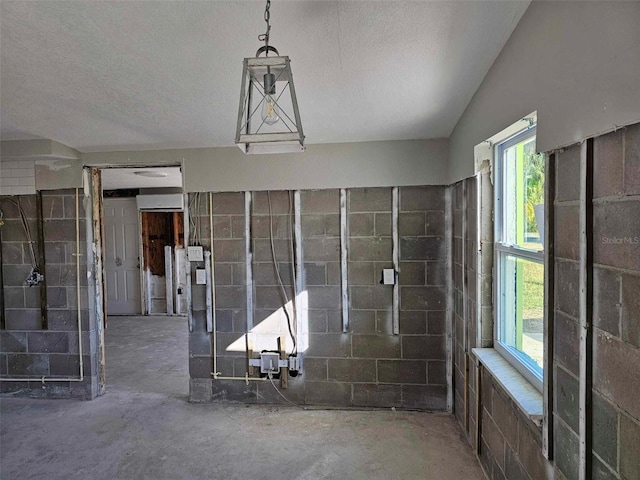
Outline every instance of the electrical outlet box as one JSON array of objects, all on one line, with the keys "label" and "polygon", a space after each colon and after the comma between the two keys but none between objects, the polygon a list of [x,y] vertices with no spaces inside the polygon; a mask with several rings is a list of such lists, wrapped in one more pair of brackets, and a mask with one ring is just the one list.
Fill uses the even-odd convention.
[{"label": "electrical outlet box", "polygon": [[260,368],[261,373],[279,373],[279,361],[280,357],[279,354],[270,352],[264,352],[260,354]]},{"label": "electrical outlet box", "polygon": [[187,249],[187,253],[188,259],[190,262],[197,261],[203,261],[203,247],[201,246],[188,246]]},{"label": "electrical outlet box", "polygon": [[393,269],[383,269],[383,284],[386,285],[394,285],[395,283],[395,270]]},{"label": "electrical outlet box", "polygon": [[205,285],[206,283],[206,274],[205,269],[198,268],[200,269],[196,269],[196,284],[199,285]]}]

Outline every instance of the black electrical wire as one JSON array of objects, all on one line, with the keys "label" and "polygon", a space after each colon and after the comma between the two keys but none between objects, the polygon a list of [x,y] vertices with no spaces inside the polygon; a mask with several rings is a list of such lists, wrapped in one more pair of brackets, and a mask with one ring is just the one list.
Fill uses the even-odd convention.
[{"label": "black electrical wire", "polygon": [[276,257],[275,251],[273,229],[273,218],[270,192],[267,191],[267,195],[269,211],[269,234],[272,256],[274,266],[281,291],[281,301],[283,304],[283,308],[287,321],[289,333],[293,343],[293,351],[297,351],[297,342],[292,329],[291,319],[286,307],[289,300],[281,277],[279,268]]},{"label": "black electrical wire", "polygon": [[[290,236],[291,258],[292,259],[291,264],[293,291],[292,306],[295,321],[296,320],[294,329],[296,337],[296,339],[298,334],[297,329],[297,321],[298,317],[296,289],[297,281],[296,269],[295,254],[296,245],[295,242],[295,227],[292,219],[295,213],[294,204],[294,198],[291,190],[288,192],[289,198],[289,215],[288,219]],[[294,342],[294,348],[292,353],[297,354],[297,342]]]},{"label": "black electrical wire", "polygon": [[0,201],[8,201],[16,206],[20,215],[21,220],[29,248],[31,257],[31,261],[33,269],[38,270],[32,238],[29,225],[26,216],[25,212],[20,203],[20,199],[21,198],[17,197],[17,201],[9,198],[5,198],[0,200]]}]

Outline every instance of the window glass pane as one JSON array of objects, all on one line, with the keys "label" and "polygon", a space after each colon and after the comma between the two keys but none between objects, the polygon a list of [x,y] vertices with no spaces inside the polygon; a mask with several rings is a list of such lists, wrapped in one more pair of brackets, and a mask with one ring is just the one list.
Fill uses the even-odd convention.
[{"label": "window glass pane", "polygon": [[544,156],[536,153],[535,135],[504,149],[502,155],[503,181],[503,196],[502,241],[509,245],[516,245],[523,248],[539,251],[543,249],[541,232],[538,223],[543,227],[544,211]]},{"label": "window glass pane", "polygon": [[544,276],[544,264],[518,258],[504,254],[500,254],[501,301],[500,336],[499,340],[502,344],[512,348],[525,355],[531,368],[542,374],[544,346],[543,340]]}]

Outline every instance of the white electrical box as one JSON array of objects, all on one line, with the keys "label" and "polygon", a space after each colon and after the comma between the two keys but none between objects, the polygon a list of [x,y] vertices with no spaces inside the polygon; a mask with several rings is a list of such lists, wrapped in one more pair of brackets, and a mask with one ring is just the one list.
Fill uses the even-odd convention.
[{"label": "white electrical box", "polygon": [[393,269],[383,269],[383,284],[386,285],[394,285],[395,283],[395,270]]},{"label": "white electrical box", "polygon": [[190,262],[195,261],[203,261],[203,247],[201,246],[188,246],[187,249],[187,253],[188,259]]},{"label": "white electrical box", "polygon": [[199,285],[205,285],[206,283],[206,274],[205,269],[198,268],[200,269],[196,269],[196,284]]}]

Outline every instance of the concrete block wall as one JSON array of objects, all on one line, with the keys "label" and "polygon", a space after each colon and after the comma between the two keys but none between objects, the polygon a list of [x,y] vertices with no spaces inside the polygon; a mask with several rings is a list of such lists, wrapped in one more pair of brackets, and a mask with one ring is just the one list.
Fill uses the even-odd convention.
[{"label": "concrete block wall", "polygon": [[[214,268],[216,291],[217,353],[217,369],[225,376],[244,376],[247,368],[244,351],[231,351],[226,348],[245,334],[247,313],[246,306],[245,253],[245,219],[244,192],[213,194],[214,256]],[[196,285],[193,277],[192,284],[192,319],[193,329],[189,336],[190,399],[196,402],[208,402],[215,398],[238,400],[255,394],[255,385],[246,386],[243,382],[230,382],[222,388],[220,382],[213,382],[211,373],[213,372],[213,337],[206,329],[206,319],[205,286]],[[210,249],[210,235],[208,211],[208,195],[201,195],[199,224],[204,247]],[[201,267],[205,265],[191,262],[192,274],[195,267]]]},{"label": "concrete block wall", "polygon": [[640,441],[640,402],[638,396],[640,389],[640,123],[594,139],[593,257],[593,321],[595,326],[593,338],[593,467],[599,478],[612,478],[628,480],[640,478],[640,459],[638,452]]},{"label": "concrete block wall", "polygon": [[[638,443],[640,439],[640,411],[637,398],[638,380],[640,369],[640,344],[637,333],[640,328],[639,304],[640,292],[640,190],[638,180],[640,169],[640,123],[594,139],[593,176],[593,265],[589,265],[593,278],[593,389],[592,396],[593,478],[630,479],[640,477],[640,463],[637,459]],[[562,476],[570,480],[578,478],[579,458],[579,269],[580,255],[578,238],[580,185],[580,144],[557,153],[556,202],[556,254],[555,263],[556,291],[554,376],[556,397],[554,406],[556,467]]]},{"label": "concrete block wall", "polygon": [[[427,378],[425,385],[403,385],[403,406],[446,410],[447,386],[446,363],[446,297],[447,265],[445,207],[445,186],[424,187],[403,187],[399,189],[400,205],[398,223],[400,246],[400,330],[402,362],[415,362],[419,365],[426,360]],[[422,327],[426,319],[426,330]]]},{"label": "concrete block wall", "polygon": [[[31,269],[31,256],[17,208],[7,200],[1,203],[5,224],[0,227],[2,236],[2,260],[5,312],[5,329],[0,331],[0,375],[7,378],[34,378],[30,382],[0,381],[0,391],[5,394],[53,398],[73,397],[87,399],[95,397],[98,393],[97,370],[97,334],[91,320],[92,305],[90,301],[87,272],[91,267],[92,259],[87,260],[86,217],[83,192],[79,198],[80,222],[80,249],[76,252],[75,190],[61,190],[42,193],[42,212],[44,243],[38,242],[37,207],[36,195],[20,196],[20,202],[29,221],[37,263],[40,249],[44,249],[45,264],[41,269],[45,279],[42,285],[31,287],[25,286],[25,280]],[[49,379],[78,377],[79,369],[77,316],[76,253],[80,253],[80,291],[82,323],[82,341],[84,381],[74,382],[65,380],[41,382],[43,376]],[[46,306],[42,309],[41,288],[46,288]]]},{"label": "concrete block wall", "polygon": [[579,352],[580,348],[579,327],[579,257],[580,191],[580,165],[581,145],[575,145],[556,154],[556,187],[554,207],[555,221],[555,254],[554,265],[555,287],[554,348],[553,376],[555,396],[553,410],[554,446],[556,468],[563,477],[573,479],[577,478],[579,457],[578,414],[579,390]]},{"label": "concrete block wall", "polygon": [[[348,332],[342,332],[340,250],[340,191],[336,190],[300,191],[304,283],[308,301],[308,347],[304,352],[304,370],[301,376],[289,379],[288,398],[296,403],[344,406],[400,407],[441,410],[446,408],[446,358],[445,354],[446,254],[444,232],[444,187],[400,188],[399,238],[400,242],[400,335],[392,335],[392,286],[380,285],[382,268],[392,268],[391,188],[351,189],[348,194],[349,236],[348,276],[350,303]],[[218,351],[218,369],[223,376],[244,376],[246,369],[244,337],[246,322],[244,193],[225,193],[213,195]],[[232,401],[274,403],[283,401],[268,382],[211,381],[211,335],[206,332],[202,288],[193,285],[193,309],[194,331],[191,335],[191,401]],[[275,274],[269,237],[270,228],[267,192],[256,192],[253,196],[252,221],[254,332],[261,331],[276,318],[290,350],[292,343],[284,323],[281,294]],[[294,192],[271,192],[274,245],[283,282],[289,300],[292,296],[290,203]],[[208,217],[200,222],[203,231],[208,229]],[[202,236],[208,247],[207,230]]]},{"label": "concrete block wall", "polygon": [[484,368],[481,372],[481,414],[480,461],[485,471],[490,479],[510,480],[514,479],[531,480],[555,479],[553,467],[544,457],[542,450],[542,439],[541,428],[536,426],[532,421],[522,414],[521,410],[503,388]]},{"label": "concrete block wall", "polygon": [[[589,268],[593,275],[593,380],[591,429],[592,433],[592,478],[626,480],[640,478],[640,462],[637,455],[640,438],[640,412],[637,392],[640,388],[640,315],[640,171],[640,123],[594,139],[593,261]],[[556,152],[555,237],[554,275],[555,279],[554,348],[552,375],[554,398],[552,409],[554,440],[552,447],[553,462],[547,461],[542,454],[542,429],[530,421],[487,370],[480,370],[482,424],[480,442],[480,460],[490,479],[544,479],[577,480],[579,468],[579,261],[580,144]],[[452,206],[454,218],[453,293],[456,343],[462,327],[459,313],[462,293],[461,256],[455,245],[462,240],[455,218],[459,203],[454,192]],[[456,417],[464,428],[461,370],[460,344],[456,345],[454,380]],[[478,379],[470,374],[468,387],[470,392],[469,411],[474,411],[473,396]],[[474,445],[475,439],[470,428],[469,441]],[[458,184],[451,188],[462,190]],[[474,319],[469,317],[470,329]]]},{"label": "concrete block wall", "polygon": [[451,264],[453,282],[451,294],[453,303],[452,320],[453,367],[452,380],[454,387],[453,411],[460,424],[464,426],[466,422],[464,415],[465,407],[464,389],[465,385],[465,361],[464,330],[466,326],[463,316],[463,270],[462,249],[463,235],[462,228],[463,180],[450,187],[452,200],[450,206],[452,218],[452,242],[451,249],[452,253]]},{"label": "concrete block wall", "polygon": [[[24,330],[39,329],[47,323],[41,312],[41,285],[30,287],[26,286],[25,282],[32,268],[32,262],[39,263],[40,250],[42,246],[37,243],[38,237],[38,231],[36,201],[36,195],[0,197],[0,208],[3,213],[4,226],[1,226],[3,283],[5,324],[8,329],[15,329],[21,326]],[[31,234],[34,256],[33,260],[25,231],[17,207],[10,201],[19,201],[25,214]]]},{"label": "concrete block wall", "polygon": [[[454,355],[453,362],[454,414],[471,446],[479,452],[479,460],[490,479],[510,479],[540,480],[553,478],[553,469],[542,453],[542,430],[525,416],[497,380],[487,370],[478,366],[475,356],[471,353],[472,348],[492,346],[492,313],[484,310],[492,308],[491,291],[482,296],[483,321],[491,322],[490,325],[480,325],[478,318],[478,263],[483,262],[484,283],[491,286],[492,252],[484,252],[481,258],[478,254],[478,230],[477,177],[471,177],[451,186],[452,246],[452,274],[453,332]],[[465,351],[468,352],[468,371],[465,372]],[[480,436],[476,437],[478,421],[481,423]],[[479,401],[479,420],[476,409]],[[479,390],[481,399],[475,398]]]},{"label": "concrete block wall", "polygon": [[[352,397],[352,383],[359,378],[369,382],[376,374],[375,360],[367,359],[356,360],[351,357],[351,336],[342,333],[340,248],[340,191],[336,189],[330,190],[306,191],[301,192],[301,216],[305,281],[308,298],[309,347],[305,354],[305,370],[300,380],[304,382],[304,402],[311,404],[323,404],[350,405]],[[374,227],[372,218],[368,225],[355,225],[357,231],[360,227],[371,231]],[[356,326],[365,320],[352,318]],[[356,391],[356,400],[366,393]],[[375,315],[367,320],[375,322]],[[366,276],[366,272],[359,272],[360,276]],[[354,280],[359,275],[354,270]]]},{"label": "concrete block wall", "polygon": [[[477,346],[477,224],[477,207],[476,178],[472,177],[450,186],[451,192],[452,242],[452,269],[453,323],[452,332],[454,349],[453,354],[454,414],[465,431],[469,441],[474,442],[476,438],[472,435],[476,427],[475,397],[476,393],[475,376],[476,368],[471,349]],[[468,389],[467,398],[469,408],[465,408],[465,381]],[[467,364],[465,364],[465,355],[467,355]]]}]

